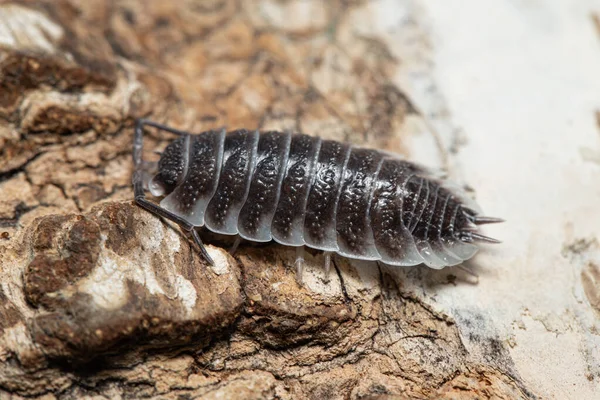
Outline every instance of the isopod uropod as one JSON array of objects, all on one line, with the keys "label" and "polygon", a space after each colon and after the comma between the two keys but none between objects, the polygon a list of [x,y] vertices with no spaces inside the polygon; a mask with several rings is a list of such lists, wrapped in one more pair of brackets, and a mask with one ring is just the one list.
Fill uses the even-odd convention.
[{"label": "isopod uropod", "polygon": [[[436,269],[459,264],[473,256],[478,249],[474,241],[498,242],[478,233],[478,225],[502,221],[501,219],[481,216],[476,204],[442,179],[437,178],[424,168],[392,154],[302,134],[237,130],[227,133],[223,130],[192,134],[142,119],[136,122],[133,157],[135,167],[133,182],[136,203],[153,213],[173,221],[192,236],[207,262],[213,263],[195,228],[202,227],[219,234],[234,235],[253,242],[273,241],[300,249],[306,246],[326,252],[326,267],[331,253],[354,259],[375,260],[394,266],[409,266],[423,263]],[[145,179],[145,165],[142,160],[142,138],[145,125],[179,135],[161,154],[156,173],[149,181]],[[154,196],[163,196],[159,206],[145,199],[144,184]]]}]

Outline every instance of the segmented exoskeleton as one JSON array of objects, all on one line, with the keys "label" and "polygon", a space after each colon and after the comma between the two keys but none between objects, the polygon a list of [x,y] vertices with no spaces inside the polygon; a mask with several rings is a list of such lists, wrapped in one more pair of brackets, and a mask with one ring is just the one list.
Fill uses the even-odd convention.
[{"label": "segmented exoskeleton", "polygon": [[[478,225],[502,220],[480,216],[476,205],[458,191],[423,168],[392,154],[301,134],[239,130],[227,133],[223,130],[206,132],[194,135],[146,120],[139,120],[136,125],[133,155],[135,170],[133,180],[136,202],[145,209],[175,222],[192,235],[206,260],[212,262],[195,228],[202,227],[219,234],[235,235],[253,242],[275,241],[288,246],[306,246],[354,259],[375,260],[394,266],[409,266],[423,263],[432,268],[456,265],[472,257],[478,249],[474,241],[498,242],[478,233]],[[142,139],[144,126],[150,126],[180,135],[162,151],[157,167],[159,171],[145,183],[142,157]],[[144,183],[154,196],[164,196],[159,206],[147,200],[144,195]]]}]

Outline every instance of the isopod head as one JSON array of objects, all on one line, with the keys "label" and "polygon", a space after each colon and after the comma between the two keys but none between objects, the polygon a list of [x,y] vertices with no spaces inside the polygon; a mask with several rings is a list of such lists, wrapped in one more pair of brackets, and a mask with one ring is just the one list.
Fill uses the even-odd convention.
[{"label": "isopod head", "polygon": [[152,177],[148,184],[148,188],[153,196],[165,196],[172,192],[183,180],[185,176],[187,167],[188,151],[189,136],[182,136],[170,143],[163,152],[158,163],[158,173]]}]

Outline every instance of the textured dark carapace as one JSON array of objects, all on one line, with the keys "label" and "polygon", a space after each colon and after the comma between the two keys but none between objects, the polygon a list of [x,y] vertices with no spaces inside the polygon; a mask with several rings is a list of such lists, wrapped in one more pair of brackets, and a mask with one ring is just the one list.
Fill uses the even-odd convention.
[{"label": "textured dark carapace", "polygon": [[[255,242],[275,241],[288,246],[306,246],[360,260],[377,260],[389,265],[408,266],[424,263],[433,268],[455,265],[473,256],[478,249],[473,241],[495,241],[478,233],[478,224],[497,222],[502,220],[479,216],[477,206],[458,191],[422,168],[395,155],[301,134],[239,130],[230,132],[210,131],[195,135],[182,132],[142,119],[137,125],[134,152],[136,167],[134,178],[136,201],[146,209],[174,221],[194,235],[206,258],[211,261],[196,232],[195,227],[205,227],[212,232],[240,237]],[[181,135],[166,147],[158,163],[158,172],[146,183],[153,196],[164,196],[159,206],[144,199],[143,164],[141,159],[142,133],[145,124]]]}]

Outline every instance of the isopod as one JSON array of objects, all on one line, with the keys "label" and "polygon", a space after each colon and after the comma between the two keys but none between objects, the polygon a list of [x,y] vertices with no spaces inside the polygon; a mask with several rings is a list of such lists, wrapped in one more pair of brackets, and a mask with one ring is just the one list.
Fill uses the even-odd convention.
[{"label": "isopod", "polygon": [[[190,233],[206,261],[213,262],[195,228],[202,227],[219,234],[234,235],[253,242],[275,242],[300,249],[304,246],[325,251],[327,267],[333,252],[351,259],[374,260],[393,266],[411,266],[423,263],[436,269],[459,264],[473,256],[478,250],[477,242],[499,242],[479,233],[478,225],[503,221],[501,219],[481,216],[477,205],[459,190],[423,167],[403,159],[398,155],[307,135],[241,129],[227,133],[224,129],[192,134],[144,119],[136,122],[133,155],[135,168],[133,178],[135,200],[138,205],[155,214],[175,222],[184,230]],[[155,175],[147,180],[147,163],[142,162],[142,139],[145,125],[179,135],[161,154]],[[159,206],[145,198],[145,186],[153,195],[162,198]],[[298,267],[302,266],[302,256],[299,250]]]}]

